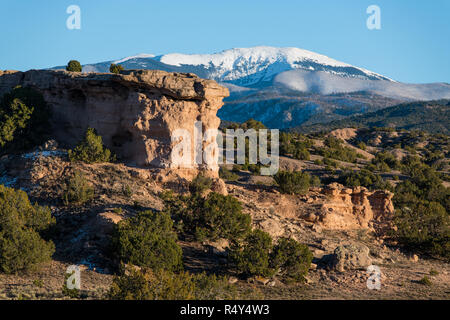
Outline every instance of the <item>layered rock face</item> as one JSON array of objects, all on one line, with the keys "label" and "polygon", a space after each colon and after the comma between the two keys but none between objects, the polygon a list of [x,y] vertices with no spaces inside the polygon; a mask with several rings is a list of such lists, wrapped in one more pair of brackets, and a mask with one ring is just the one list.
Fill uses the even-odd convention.
[{"label": "layered rock face", "polygon": [[[215,114],[223,104],[222,99],[230,94],[227,89],[219,85],[214,81],[202,79],[193,74],[171,73],[155,70],[127,70],[119,74],[85,73],[76,73],[59,70],[32,70],[26,72],[10,71],[0,72],[0,96],[17,86],[31,87],[42,93],[52,110],[53,137],[63,146],[71,147],[79,141],[88,127],[95,128],[103,138],[105,144],[127,162],[135,165],[162,168],[172,168],[171,153],[174,147],[179,141],[172,141],[172,134],[178,129],[184,129],[194,138],[194,121],[202,121],[202,131],[219,128],[220,120]],[[199,166],[217,173],[217,168],[206,164],[193,165],[195,171]],[[200,143],[202,147],[215,142],[211,140]],[[192,143],[191,154],[194,158],[194,144]]]},{"label": "layered rock face", "polygon": [[392,200],[393,194],[388,191],[382,191],[380,190],[372,192],[363,187],[347,188],[337,183],[333,183],[320,190],[320,193],[324,195],[325,199],[321,204],[319,209],[312,214],[310,213],[304,218],[309,221],[319,223],[326,229],[339,230],[345,230],[363,228],[368,228],[373,229],[375,226],[381,228],[388,225],[394,212]]}]

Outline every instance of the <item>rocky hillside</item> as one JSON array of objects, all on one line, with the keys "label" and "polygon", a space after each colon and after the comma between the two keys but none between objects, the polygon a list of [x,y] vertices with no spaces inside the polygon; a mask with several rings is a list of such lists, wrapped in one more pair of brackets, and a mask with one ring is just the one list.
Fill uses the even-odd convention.
[{"label": "rocky hillside", "polygon": [[[449,223],[449,136],[389,129],[344,129],[318,134],[281,133],[280,138],[280,171],[273,176],[260,176],[261,164],[228,165],[189,172],[176,167],[160,168],[168,160],[172,145],[170,133],[179,126],[189,128],[194,120],[202,119],[205,128],[218,128],[216,113],[227,90],[213,81],[186,74],[146,71],[126,71],[121,74],[88,74],[60,71],[31,71],[26,73],[5,72],[0,75],[0,89],[6,93],[1,100],[0,215],[0,272],[0,299],[220,299],[243,298],[266,299],[416,299],[448,297],[450,279],[448,227]],[[51,139],[39,145],[22,144],[23,133],[48,123],[36,114],[45,103],[53,114],[47,133]],[[81,269],[82,284],[79,289],[67,288],[67,270],[73,264]],[[380,267],[380,290],[369,289],[367,269],[371,264]],[[257,121],[249,121],[236,127],[259,130],[265,126]],[[116,136],[128,137],[122,145],[113,143]],[[113,157],[109,147],[118,154]]]},{"label": "rocky hillside", "polygon": [[334,121],[324,124],[304,125],[293,129],[303,132],[315,132],[325,130],[352,127],[382,127],[398,129],[415,130],[421,130],[433,133],[441,133],[446,135],[450,135],[450,100],[440,100],[436,101],[418,102],[405,103],[383,109],[375,112],[371,112],[363,115],[353,116],[346,119]]},{"label": "rocky hillside", "polygon": [[268,89],[254,90],[250,90],[239,92],[231,92],[231,96],[225,99],[225,106],[219,110],[218,115],[222,120],[242,122],[251,118],[262,122],[267,126],[271,128],[288,129],[301,125],[301,127],[313,124],[322,124],[325,126],[330,122],[340,119],[345,119],[353,115],[359,115],[371,111],[378,110],[401,103],[401,100],[388,98],[367,92],[359,92],[340,94],[321,95],[321,94],[300,93],[292,90],[277,88],[276,90]]},{"label": "rocky hillside", "polygon": [[[314,257],[305,284],[286,284],[277,277],[241,278],[227,268],[226,255],[229,244],[226,240],[210,241],[180,240],[185,268],[191,272],[205,271],[231,275],[230,281],[242,291],[260,292],[258,298],[273,299],[378,299],[382,298],[400,299],[445,298],[448,293],[450,267],[447,263],[405,250],[390,240],[387,233],[394,215],[392,193],[384,190],[372,191],[365,187],[347,187],[337,183],[326,185],[327,179],[333,179],[342,169],[332,172],[317,161],[321,156],[311,155],[312,160],[296,160],[288,156],[281,159],[281,169],[302,170],[318,176],[325,182],[323,186],[310,188],[305,195],[282,194],[272,178],[259,176],[246,170],[234,170],[235,177],[224,177],[227,193],[242,204],[243,212],[252,216],[252,227],[269,233],[274,240],[285,237],[307,244]],[[54,145],[30,154],[4,157],[1,162],[2,182],[7,186],[26,190],[31,199],[42,205],[49,205],[56,220],[57,232],[52,238],[56,245],[55,257],[37,272],[10,276],[0,273],[0,297],[7,298],[53,299],[68,298],[61,290],[67,265],[76,264],[82,267],[83,284],[81,293],[85,299],[104,299],[116,274],[116,264],[108,252],[115,225],[136,215],[143,210],[164,211],[165,202],[161,195],[165,190],[173,190],[177,193],[189,194],[189,181],[179,176],[163,176],[152,169],[140,169],[118,163],[88,164],[70,162],[64,149],[53,149]],[[94,191],[93,199],[81,205],[66,205],[63,201],[68,179],[76,172],[81,172]],[[367,290],[366,267],[371,264],[382,266],[382,290]],[[438,274],[433,273],[431,286],[421,284],[420,280],[436,269]],[[341,167],[351,166],[353,170],[359,170],[361,165],[338,161]],[[399,183],[388,173],[390,183]],[[42,285],[33,284],[35,279],[40,279]]]}]

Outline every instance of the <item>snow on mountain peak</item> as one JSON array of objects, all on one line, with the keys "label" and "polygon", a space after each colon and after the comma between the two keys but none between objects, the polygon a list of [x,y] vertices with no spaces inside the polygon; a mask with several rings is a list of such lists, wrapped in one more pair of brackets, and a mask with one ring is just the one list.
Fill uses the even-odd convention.
[{"label": "snow on mountain peak", "polygon": [[125,62],[129,60],[143,58],[153,58],[156,56],[152,54],[140,53],[142,54],[136,54],[138,55],[126,57],[119,60],[112,62],[115,64],[117,64]]},{"label": "snow on mountain peak", "polygon": [[243,48],[235,48],[212,54],[178,54],[180,53],[167,54],[160,57],[160,61],[167,64],[176,66],[187,65],[212,65],[218,67],[220,66],[228,68],[232,68],[236,60],[244,60],[253,63],[259,63],[263,61],[274,62],[283,60],[291,64],[298,61],[307,59],[317,61],[315,62],[335,66],[351,66],[346,64],[316,53],[292,47],[280,48],[264,46],[257,46],[259,47]]},{"label": "snow on mountain peak", "polygon": [[[125,68],[158,69],[169,71],[188,72],[195,73],[201,77],[245,87],[253,87],[264,86],[271,83],[277,75],[289,70],[304,70],[313,72],[320,71],[346,78],[354,78],[364,80],[392,80],[376,73],[330,58],[324,55],[293,47],[284,47],[280,48],[267,46],[258,46],[247,48],[234,48],[211,54],[187,54],[175,53],[156,56],[152,54],[139,54],[114,61],[115,64],[121,63]],[[85,66],[86,70],[97,69],[104,72],[109,66],[100,65]]]},{"label": "snow on mountain peak", "polygon": [[188,65],[193,66],[200,66],[208,70],[210,77],[219,81],[231,81],[246,78],[246,84],[250,84],[254,82],[270,80],[274,76],[281,72],[294,69],[304,69],[313,71],[317,69],[322,70],[329,67],[329,72],[337,74],[340,72],[343,73],[339,68],[353,68],[359,71],[359,76],[377,78],[390,80],[382,76],[364,69],[355,67],[349,64],[341,62],[323,55],[306,50],[293,47],[288,47],[280,48],[265,46],[259,46],[248,48],[235,48],[212,54],[184,54],[176,53],[163,55],[156,58],[161,62],[170,65],[180,67]]}]

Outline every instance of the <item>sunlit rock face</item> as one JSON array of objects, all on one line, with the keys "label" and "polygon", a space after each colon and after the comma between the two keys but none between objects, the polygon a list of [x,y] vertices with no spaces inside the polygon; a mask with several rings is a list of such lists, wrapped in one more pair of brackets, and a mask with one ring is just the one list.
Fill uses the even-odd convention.
[{"label": "sunlit rock face", "polygon": [[[113,150],[125,161],[132,164],[157,168],[171,168],[171,153],[177,142],[172,139],[173,132],[178,129],[184,129],[194,138],[194,124],[197,120],[202,122],[201,130],[217,129],[221,121],[216,115],[218,110],[223,104],[222,99],[230,94],[227,89],[219,85],[214,81],[202,79],[193,74],[185,73],[172,73],[156,70],[125,70],[121,74],[68,72],[61,70],[31,70],[26,72],[10,71],[0,71],[0,96],[18,85],[33,88],[42,93],[52,110],[52,117],[51,121],[54,138],[64,146],[71,147],[79,141],[88,127],[94,128],[103,138],[105,145]],[[218,167],[201,164],[194,167],[200,166],[216,172]],[[194,146],[192,142],[191,153],[194,157]]]}]

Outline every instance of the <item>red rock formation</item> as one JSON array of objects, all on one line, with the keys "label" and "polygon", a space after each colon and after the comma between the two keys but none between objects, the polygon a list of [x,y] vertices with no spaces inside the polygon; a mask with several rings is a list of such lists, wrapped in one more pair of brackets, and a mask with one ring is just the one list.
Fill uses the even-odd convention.
[{"label": "red rock formation", "polygon": [[388,223],[392,217],[394,210],[392,202],[393,193],[386,191],[377,191],[371,192],[363,187],[347,188],[337,183],[333,183],[320,190],[321,194],[325,195],[325,199],[321,201],[320,209],[313,213],[309,212],[305,218],[309,221],[321,224],[325,229],[340,230],[346,230],[364,228],[368,228],[372,229],[375,223],[379,225]]},{"label": "red rock formation", "polygon": [[[25,72],[11,71],[0,72],[0,96],[18,85],[33,88],[42,93],[52,110],[53,137],[64,146],[71,147],[79,140],[88,127],[95,128],[102,137],[106,146],[112,149],[126,161],[135,165],[162,168],[171,168],[170,156],[174,146],[171,136],[175,129],[185,129],[193,136],[195,121],[202,121],[204,132],[209,129],[217,129],[221,121],[216,115],[217,111],[223,104],[222,99],[229,95],[228,90],[211,80],[202,79],[193,74],[170,73],[156,70],[128,70],[118,74],[83,73],[48,70],[33,70]],[[217,169],[203,164],[205,167],[217,175]]]}]

